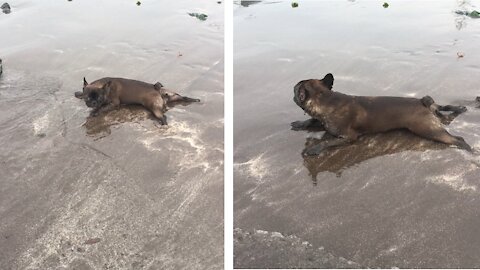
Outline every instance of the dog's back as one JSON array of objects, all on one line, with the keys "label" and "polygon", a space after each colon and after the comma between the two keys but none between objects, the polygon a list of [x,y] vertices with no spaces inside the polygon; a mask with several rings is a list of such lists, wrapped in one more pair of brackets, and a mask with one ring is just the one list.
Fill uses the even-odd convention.
[{"label": "dog's back", "polygon": [[408,128],[419,123],[423,123],[428,122],[435,125],[441,125],[441,121],[433,114],[430,109],[422,104],[420,99],[404,97],[380,96],[349,96],[353,99],[351,107],[356,116],[352,125],[362,133],[374,133],[397,129]]},{"label": "dog's back", "polygon": [[107,78],[102,78],[92,83],[102,85],[111,80],[111,90],[114,91],[116,96],[118,96],[122,104],[140,104],[146,106],[145,101],[155,99],[161,99],[160,93],[155,89],[154,85],[144,82],[136,80],[122,78],[118,78],[106,77]]}]

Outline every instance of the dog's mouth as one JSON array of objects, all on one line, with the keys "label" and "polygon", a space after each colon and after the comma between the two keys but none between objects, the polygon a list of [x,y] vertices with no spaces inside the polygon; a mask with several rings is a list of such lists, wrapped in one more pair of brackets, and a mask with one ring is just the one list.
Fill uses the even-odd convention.
[{"label": "dog's mouth", "polygon": [[98,101],[94,100],[92,101],[86,100],[86,103],[87,107],[94,108],[99,107],[99,105],[100,105]]},{"label": "dog's mouth", "polygon": [[85,102],[87,106],[87,107],[94,108],[100,107],[103,103],[98,100],[91,100],[87,99],[86,101],[85,99]]}]

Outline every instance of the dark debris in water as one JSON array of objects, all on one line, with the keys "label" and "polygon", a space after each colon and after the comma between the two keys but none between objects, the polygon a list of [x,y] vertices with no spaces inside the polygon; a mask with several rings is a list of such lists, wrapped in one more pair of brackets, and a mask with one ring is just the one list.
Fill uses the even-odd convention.
[{"label": "dark debris in water", "polygon": [[455,13],[459,15],[462,15],[467,16],[471,18],[480,18],[480,12],[476,10],[471,11],[471,12],[459,10],[456,10]]},{"label": "dark debris in water", "polygon": [[136,3],[137,6],[140,6],[141,4],[140,0],[139,2],[138,0]]},{"label": "dark debris in water", "polygon": [[240,0],[240,5],[245,7],[249,7],[248,6],[256,4],[261,3],[261,1],[250,1],[242,0],[241,2]]},{"label": "dark debris in water", "polygon": [[1,8],[3,13],[8,14],[11,12],[11,8],[9,4],[6,2],[2,4],[0,8]]},{"label": "dark debris in water", "polygon": [[383,6],[384,8],[388,8],[389,6],[390,5],[386,2],[384,2]]},{"label": "dark debris in water", "polygon": [[193,17],[197,17],[196,18],[202,21],[205,21],[207,19],[208,15],[201,13],[189,13],[187,14]]},{"label": "dark debris in water", "polygon": [[298,3],[299,2],[292,2],[291,4],[292,8],[295,8],[299,6]]},{"label": "dark debris in water", "polygon": [[469,17],[474,18],[480,18],[480,12],[479,12],[475,10],[471,12],[468,14]]}]

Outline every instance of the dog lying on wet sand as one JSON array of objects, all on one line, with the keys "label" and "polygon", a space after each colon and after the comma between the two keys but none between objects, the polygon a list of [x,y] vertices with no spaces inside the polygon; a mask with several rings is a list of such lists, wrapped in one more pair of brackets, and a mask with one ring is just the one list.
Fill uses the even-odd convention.
[{"label": "dog lying on wet sand", "polygon": [[141,105],[150,110],[159,121],[162,126],[167,124],[165,113],[169,106],[179,103],[186,104],[197,102],[201,100],[182,96],[174,92],[164,88],[162,84],[158,82],[154,84],[150,84],[145,82],[135,80],[120,78],[113,78],[107,77],[95,81],[89,84],[84,77],[83,92],[75,92],[75,98],[83,99],[88,107],[93,108],[91,115],[94,116],[101,112],[107,111],[115,108],[122,104],[136,104]]},{"label": "dog lying on wet sand", "polygon": [[[313,79],[301,81],[294,86],[294,102],[313,118],[305,121],[297,121],[292,123],[292,128],[297,130],[322,125],[328,134],[333,135],[333,139],[312,146],[304,150],[303,155],[319,155],[324,149],[347,144],[356,140],[360,136],[364,134],[378,133],[396,129],[406,129],[421,137],[446,144],[453,145],[471,152],[473,150],[462,137],[451,135],[443,128],[442,124],[450,121],[458,115],[466,111],[466,107],[449,105],[443,106],[436,104],[432,98],[428,96],[421,99],[413,98],[381,96],[354,96],[332,91],[334,79],[333,75],[329,73],[321,80]],[[444,115],[440,111],[451,111],[451,115]]]}]

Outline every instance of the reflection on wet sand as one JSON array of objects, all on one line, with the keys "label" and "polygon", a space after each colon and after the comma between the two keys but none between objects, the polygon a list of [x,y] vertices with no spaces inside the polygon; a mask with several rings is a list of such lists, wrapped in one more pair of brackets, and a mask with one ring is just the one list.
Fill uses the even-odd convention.
[{"label": "reflection on wet sand", "polygon": [[[322,172],[331,172],[340,177],[343,171],[366,160],[386,155],[407,151],[415,151],[438,150],[447,148],[447,145],[424,139],[413,134],[407,131],[399,130],[380,134],[362,136],[354,143],[345,146],[327,149],[319,156],[312,157],[304,156],[304,165],[308,170],[312,178],[313,185],[317,185],[317,175]],[[305,149],[320,142],[332,138],[326,133],[321,139],[311,138],[307,138],[305,144]]]},{"label": "reflection on wet sand", "polygon": [[149,119],[153,120],[155,119],[151,113],[141,106],[137,105],[131,105],[127,106],[121,106],[120,108],[106,112],[104,112],[96,116],[91,116],[87,117],[86,121],[83,125],[86,129],[86,134],[90,136],[95,137],[95,139],[100,139],[111,134],[111,127],[127,122],[131,122],[138,123],[144,120]]},{"label": "reflection on wet sand", "polygon": [[[138,105],[123,105],[119,107],[119,108],[105,112],[103,112],[95,116],[91,115],[87,117],[86,121],[83,125],[86,129],[86,134],[93,137],[97,140],[105,137],[111,134],[111,127],[116,126],[123,123],[130,122],[137,123],[139,124],[143,121],[148,119],[156,122],[159,120],[153,116],[153,114],[142,106]],[[176,106],[186,106],[192,103],[190,102],[175,102],[168,104],[168,108],[172,108]],[[168,128],[168,126],[162,127],[158,124],[158,128]]]}]

